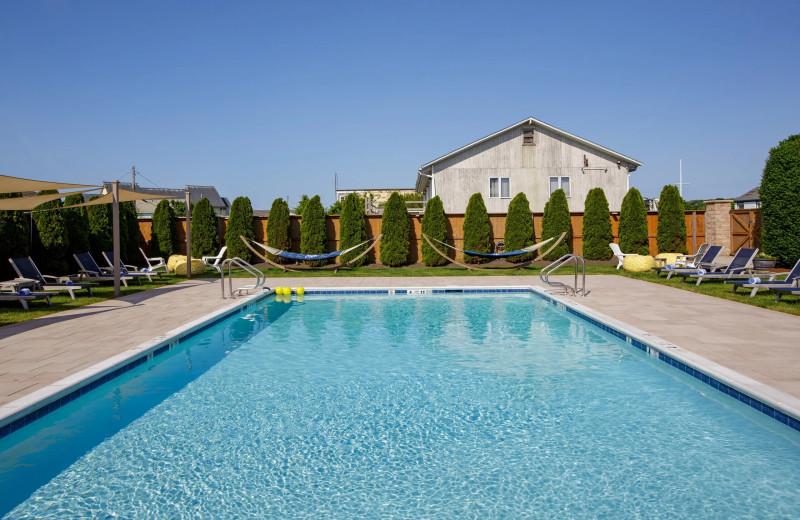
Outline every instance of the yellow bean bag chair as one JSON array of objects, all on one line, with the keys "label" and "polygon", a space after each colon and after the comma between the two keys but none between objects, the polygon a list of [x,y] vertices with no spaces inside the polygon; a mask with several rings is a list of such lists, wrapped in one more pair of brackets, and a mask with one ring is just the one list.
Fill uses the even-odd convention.
[{"label": "yellow bean bag chair", "polygon": [[653,267],[655,267],[655,260],[652,256],[644,255],[638,255],[635,254],[631,255],[627,255],[624,259],[622,269],[633,272],[644,272],[648,271]]},{"label": "yellow bean bag chair", "polygon": [[665,262],[661,265],[675,265],[677,258],[682,253],[660,253],[654,258],[659,259],[665,259]]},{"label": "yellow bean bag chair", "polygon": [[[184,255],[173,255],[169,257],[167,264],[168,271],[180,275],[186,275],[186,269],[187,257]],[[192,275],[203,274],[207,268],[201,259],[193,258],[192,261]]]}]

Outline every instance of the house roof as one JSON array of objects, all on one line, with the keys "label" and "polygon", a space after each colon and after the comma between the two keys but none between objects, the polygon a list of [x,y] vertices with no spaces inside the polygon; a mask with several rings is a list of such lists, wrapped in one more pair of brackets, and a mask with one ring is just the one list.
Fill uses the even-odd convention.
[{"label": "house roof", "polygon": [[630,171],[634,171],[637,167],[642,165],[642,163],[634,159],[621,154],[578,136],[574,135],[531,117],[530,117],[515,124],[468,144],[425,164],[420,167],[420,172],[430,168],[434,165],[459,153],[482,143],[499,135],[521,126],[525,126],[530,125],[543,127],[557,134],[568,138],[594,149],[601,151],[618,159],[628,162],[631,166]]},{"label": "house roof", "polygon": [[[190,202],[195,203],[205,196],[208,200],[213,208],[229,208],[230,204],[226,198],[221,197],[214,186],[197,186],[191,185],[187,187],[190,193]],[[156,195],[166,195],[178,200],[185,200],[185,188],[158,188],[142,187],[137,184],[134,191]],[[120,182],[118,186],[122,189],[131,190],[131,184]],[[104,181],[103,185],[105,189],[111,190],[111,182]]]},{"label": "house roof", "polygon": [[760,200],[760,195],[759,191],[760,185],[754,188],[734,199],[735,202],[756,201]]}]

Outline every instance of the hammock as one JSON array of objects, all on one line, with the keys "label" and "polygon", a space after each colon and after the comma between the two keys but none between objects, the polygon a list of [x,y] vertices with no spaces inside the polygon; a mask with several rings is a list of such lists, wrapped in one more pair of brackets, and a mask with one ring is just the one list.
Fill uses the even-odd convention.
[{"label": "hammock", "polygon": [[459,262],[445,254],[434,245],[433,241],[437,242],[447,247],[466,254],[477,256],[483,258],[496,259],[509,257],[534,252],[551,242],[555,240],[551,247],[530,261],[521,263],[510,268],[515,269],[519,269],[529,265],[536,261],[541,259],[551,251],[565,238],[566,231],[559,236],[550,238],[532,246],[518,250],[500,253],[480,253],[472,251],[460,249],[446,243],[430,237],[423,233],[421,235],[436,252],[444,258],[453,263],[469,270],[476,269],[486,269],[474,265],[470,265]]},{"label": "hammock", "polygon": [[367,248],[359,255],[341,264],[336,264],[327,267],[337,269],[345,266],[349,263],[359,259],[368,253],[377,243],[380,239],[382,235],[367,240],[350,248],[344,250],[321,254],[304,254],[281,250],[253,241],[245,237],[240,235],[240,237],[247,247],[257,256],[269,264],[287,271],[294,270],[271,261],[252,246],[255,245],[272,255],[297,261],[319,261],[332,259],[355,250],[370,242],[374,242],[371,246]]}]

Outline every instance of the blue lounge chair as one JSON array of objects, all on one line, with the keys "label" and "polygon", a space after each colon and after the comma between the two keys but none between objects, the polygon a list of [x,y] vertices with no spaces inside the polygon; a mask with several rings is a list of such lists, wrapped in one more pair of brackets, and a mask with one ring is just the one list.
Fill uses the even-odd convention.
[{"label": "blue lounge chair", "polygon": [[[113,283],[114,281],[113,273],[109,274],[107,271],[100,268],[90,253],[77,253],[73,255],[80,269],[80,275],[90,280],[100,283],[104,282],[109,283]],[[133,277],[120,275],[120,280],[123,285],[127,287],[127,282],[134,279]]]},{"label": "blue lounge chair", "polygon": [[709,246],[699,260],[695,265],[682,267],[662,268],[656,269],[660,272],[667,272],[667,279],[671,278],[674,275],[686,277],[697,272],[698,269],[712,270],[724,267],[714,263],[721,252],[723,246]]},{"label": "blue lounge chair", "polygon": [[707,272],[703,269],[698,269],[695,274],[690,275],[691,278],[697,280],[696,285],[700,285],[703,280],[736,279],[750,279],[753,267],[749,267],[758,250],[757,248],[741,248],[736,254],[724,271],[719,272]]},{"label": "blue lounge chair", "polygon": [[86,289],[91,296],[91,288],[98,284],[92,283],[80,283],[69,281],[64,282],[60,281],[58,277],[49,275],[43,275],[30,257],[22,258],[10,258],[9,261],[20,278],[33,280],[37,290],[46,291],[67,291],[72,299],[75,300],[75,291]]},{"label": "blue lounge chair", "polygon": [[25,311],[29,310],[28,303],[38,298],[45,298],[48,305],[51,305],[50,296],[57,294],[54,292],[35,292],[28,289],[23,289],[19,291],[4,291],[0,292],[0,301],[16,301],[20,303]]},{"label": "blue lounge chair", "polygon": [[[148,270],[139,270],[136,266],[123,264],[120,260],[120,269],[121,275],[130,276],[137,280],[141,284],[141,277],[147,277],[148,281],[152,282],[152,277],[156,276],[161,279],[161,272],[151,272]],[[108,265],[108,271],[113,272],[113,263],[114,255],[113,251],[102,253]]]},{"label": "blue lounge chair", "polygon": [[765,280],[727,280],[725,283],[733,284],[732,292],[736,292],[738,287],[751,288],[751,292],[750,297],[754,297],[759,289],[764,289],[768,290],[785,288],[792,289],[792,288],[799,289],[798,282],[800,279],[800,259],[790,271],[784,280],[774,280],[783,273],[771,273],[764,276],[769,278]]},{"label": "blue lounge chair", "polygon": [[780,300],[782,294],[787,294],[800,295],[800,287],[796,286],[792,287],[773,287],[769,289],[776,291],[776,302]]}]

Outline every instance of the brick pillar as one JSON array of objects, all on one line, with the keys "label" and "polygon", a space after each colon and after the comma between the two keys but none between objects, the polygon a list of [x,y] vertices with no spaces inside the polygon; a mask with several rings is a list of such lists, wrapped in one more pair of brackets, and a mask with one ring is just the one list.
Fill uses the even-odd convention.
[{"label": "brick pillar", "polygon": [[704,201],[706,205],[705,219],[706,235],[706,242],[710,245],[717,245],[722,246],[721,255],[731,255],[731,234],[730,213],[732,200],[728,199],[726,200],[712,200]]}]

